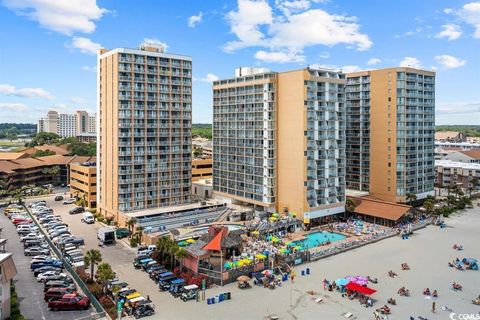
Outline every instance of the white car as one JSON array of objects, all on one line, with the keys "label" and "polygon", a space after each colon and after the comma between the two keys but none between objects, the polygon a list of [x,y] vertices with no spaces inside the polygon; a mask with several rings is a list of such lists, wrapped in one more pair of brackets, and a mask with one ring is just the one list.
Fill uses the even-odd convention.
[{"label": "white car", "polygon": [[24,242],[27,240],[42,240],[46,237],[45,236],[35,232],[31,232],[26,235],[22,237],[21,236],[21,241]]},{"label": "white car", "polygon": [[58,236],[53,238],[52,241],[52,242],[56,244],[57,243],[62,239],[72,237],[71,234],[62,234]]},{"label": "white car", "polygon": [[61,203],[65,205],[72,204],[77,200],[74,198],[70,198],[65,200]]},{"label": "white car", "polygon": [[46,255],[37,255],[32,257],[32,261],[30,262],[37,261],[43,261],[49,259],[51,259],[51,257]]},{"label": "white car", "polygon": [[68,276],[64,273],[61,273],[57,271],[48,271],[43,273],[42,273],[37,276],[37,281],[40,282],[44,282],[46,278],[57,275],[66,277]]}]

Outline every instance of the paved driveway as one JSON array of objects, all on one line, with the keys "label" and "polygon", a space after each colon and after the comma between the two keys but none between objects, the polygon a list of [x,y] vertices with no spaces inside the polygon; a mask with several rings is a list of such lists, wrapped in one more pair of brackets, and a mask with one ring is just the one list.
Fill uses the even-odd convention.
[{"label": "paved driveway", "polygon": [[16,232],[16,228],[4,214],[3,207],[0,211],[0,224],[3,228],[1,236],[3,238],[8,239],[6,247],[7,252],[13,253],[13,257],[18,273],[15,277],[14,281],[20,304],[20,310],[26,319],[39,320],[55,320],[76,319],[89,316],[92,310],[70,311],[63,311],[55,312],[48,310],[46,301],[44,302],[43,284],[36,281],[30,269],[30,265],[31,257],[24,256],[23,247],[20,242],[20,238]]}]

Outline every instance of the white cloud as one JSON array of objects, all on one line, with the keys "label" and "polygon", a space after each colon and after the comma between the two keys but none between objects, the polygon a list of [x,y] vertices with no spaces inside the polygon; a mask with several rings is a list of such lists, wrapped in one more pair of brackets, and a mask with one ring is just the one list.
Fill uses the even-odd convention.
[{"label": "white cloud", "polygon": [[225,52],[231,52],[244,47],[264,45],[264,35],[260,30],[259,25],[270,25],[273,21],[272,9],[267,1],[263,0],[258,1],[244,0],[238,0],[238,11],[231,11],[227,14],[226,18],[231,28],[231,32],[235,34],[238,38],[238,41],[234,41],[228,42],[224,47]]},{"label": "white cloud", "polygon": [[446,14],[449,14],[453,12],[454,12],[454,10],[450,8],[447,8],[442,11]]},{"label": "white cloud", "polygon": [[89,100],[85,98],[79,97],[72,97],[71,99],[70,97],[70,102],[76,104],[85,104],[89,103]]},{"label": "white cloud", "polygon": [[457,68],[465,65],[467,61],[459,59],[453,56],[447,55],[437,55],[436,57],[435,55],[435,60],[441,65],[446,68],[449,69]]},{"label": "white cloud", "polygon": [[367,64],[370,65],[375,65],[381,63],[381,59],[377,58],[372,58],[368,60]]},{"label": "white cloud", "polygon": [[71,42],[67,43],[65,47],[72,49],[76,49],[80,50],[80,52],[87,54],[96,55],[98,52],[102,47],[99,43],[96,43],[87,38],[81,37],[74,37]]},{"label": "white cloud", "polygon": [[279,63],[300,62],[304,62],[305,56],[299,54],[295,51],[274,51],[268,52],[262,50],[255,52],[255,58],[262,61],[269,63]]},{"label": "white cloud", "polygon": [[8,110],[17,111],[26,110],[27,108],[28,107],[24,104],[20,103],[0,103],[0,111],[4,111]]},{"label": "white cloud", "polygon": [[423,29],[422,27],[418,27],[414,30],[411,30],[404,33],[405,34],[396,35],[393,37],[398,38],[402,38],[412,36],[416,34],[422,33]]},{"label": "white cloud", "polygon": [[11,10],[20,15],[26,16],[32,20],[36,21],[42,26],[46,28],[63,34],[70,35],[76,32],[89,33],[93,32],[96,27],[94,22],[98,20],[108,11],[98,6],[95,0],[7,0],[3,0],[4,5]]},{"label": "white cloud", "polygon": [[470,102],[453,102],[447,103],[441,102],[436,104],[436,113],[441,114],[469,114],[480,113],[480,101],[474,101]]},{"label": "white cloud", "polygon": [[280,10],[287,16],[292,15],[290,14],[294,13],[306,10],[310,8],[310,1],[308,0],[275,0],[275,6]]},{"label": "white cloud", "polygon": [[314,63],[316,64],[310,64],[308,67],[311,69],[328,69],[338,71],[341,69],[337,67],[339,66],[328,64],[318,64]]},{"label": "white cloud", "polygon": [[462,32],[460,26],[453,24],[447,24],[445,25],[441,25],[443,30],[435,35],[436,38],[448,38],[448,40],[454,40],[459,38],[462,34]]},{"label": "white cloud", "polygon": [[[367,50],[372,46],[372,42],[367,35],[360,32],[360,26],[357,22],[355,17],[344,15],[334,15],[320,9],[310,9],[309,1],[295,0],[276,0],[276,13],[266,0],[238,0],[238,11],[230,11],[226,17],[232,32],[238,40],[227,42],[224,47],[225,52],[232,52],[238,49],[249,47],[262,47],[270,49],[270,52],[264,51],[258,51],[256,55],[271,57],[274,52],[280,61],[284,62],[285,52],[294,52],[298,54],[290,54],[291,62],[298,62],[304,48],[317,45],[332,46],[339,44],[345,44],[351,47],[355,47],[359,50]],[[284,55],[278,55],[279,51]]]},{"label": "white cloud", "polygon": [[82,70],[85,71],[96,73],[97,71],[97,67],[95,66],[88,66],[84,65],[86,66],[82,66]]},{"label": "white cloud", "polygon": [[456,12],[457,16],[459,17],[465,22],[472,25],[475,29],[475,31],[473,35],[475,38],[480,38],[480,2],[472,2],[465,4],[461,9]]},{"label": "white cloud", "polygon": [[343,73],[348,73],[357,72],[362,70],[361,68],[355,65],[346,65],[348,66],[343,66],[341,69]]},{"label": "white cloud", "polygon": [[403,67],[420,68],[422,67],[421,64],[420,60],[414,57],[406,57],[400,62],[400,66]]},{"label": "white cloud", "polygon": [[205,77],[198,79],[198,80],[203,82],[207,82],[211,83],[211,82],[219,80],[219,77],[216,75],[208,73]]},{"label": "white cloud", "polygon": [[165,50],[169,47],[166,43],[154,38],[144,38],[144,42],[160,45],[164,47],[165,49]]},{"label": "white cloud", "polygon": [[0,93],[3,94],[10,96],[22,97],[27,98],[37,98],[50,100],[54,100],[55,98],[51,93],[41,88],[18,88],[18,89],[14,86],[7,84],[0,84]]},{"label": "white cloud", "polygon": [[188,23],[188,26],[191,28],[193,28],[202,21],[203,15],[203,13],[201,12],[198,13],[200,14],[191,16],[187,19]]}]

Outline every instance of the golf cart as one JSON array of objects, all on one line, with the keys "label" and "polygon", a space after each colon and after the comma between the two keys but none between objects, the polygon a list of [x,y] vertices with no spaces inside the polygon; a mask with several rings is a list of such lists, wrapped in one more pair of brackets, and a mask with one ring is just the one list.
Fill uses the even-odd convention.
[{"label": "golf cart", "polygon": [[174,280],[170,283],[171,285],[169,291],[175,298],[179,297],[182,293],[182,290],[185,283],[185,280],[181,278],[179,278]]},{"label": "golf cart", "polygon": [[195,299],[197,298],[198,290],[198,286],[194,284],[191,285],[185,286],[184,285],[181,295],[181,299],[185,302],[189,300]]}]

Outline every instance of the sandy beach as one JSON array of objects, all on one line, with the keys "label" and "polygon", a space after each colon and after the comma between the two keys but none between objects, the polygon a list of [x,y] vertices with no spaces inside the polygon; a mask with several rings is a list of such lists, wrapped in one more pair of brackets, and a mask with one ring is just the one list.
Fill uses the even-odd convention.
[{"label": "sandy beach", "polygon": [[[479,314],[480,307],[472,304],[471,300],[480,295],[480,271],[459,271],[449,267],[447,263],[457,257],[461,258],[466,257],[480,258],[480,208],[476,207],[446,220],[447,228],[441,229],[436,226],[429,226],[416,232],[407,240],[395,237],[308,264],[301,265],[295,269],[298,275],[294,283],[284,282],[282,287],[272,290],[256,286],[251,289],[241,290],[234,284],[207,290],[206,297],[212,297],[222,292],[231,292],[232,300],[209,305],[204,301],[190,301],[186,303],[174,298],[169,293],[160,293],[161,299],[154,299],[157,312],[154,319],[262,319],[269,314],[274,314],[283,319],[345,319],[344,314],[350,312],[354,315],[349,319],[373,319],[373,310],[386,304],[388,298],[392,297],[396,299],[397,305],[392,307],[392,313],[388,319],[407,319],[411,316],[421,316],[428,319],[450,319],[450,312],[442,310],[442,306],[447,306],[455,312],[454,318],[460,314]],[[335,280],[349,275],[369,275],[379,280],[378,284],[370,286],[378,291],[372,296],[376,301],[373,308],[366,308],[360,305],[357,299],[351,301],[342,297],[338,291],[329,292],[322,289],[322,279]],[[434,300],[425,298],[421,292],[427,287],[438,291],[439,297]],[[411,291],[411,297],[400,297],[396,292],[403,285]],[[323,301],[317,305],[307,291],[316,291]],[[463,291],[455,292],[450,288],[453,281],[463,285]],[[400,264],[407,261],[412,270],[402,272]],[[312,275],[300,276],[301,270],[309,267]],[[464,251],[452,250],[454,243],[463,245]],[[386,274],[391,269],[399,276],[392,279]],[[431,313],[432,301],[436,302],[436,313]]]}]

